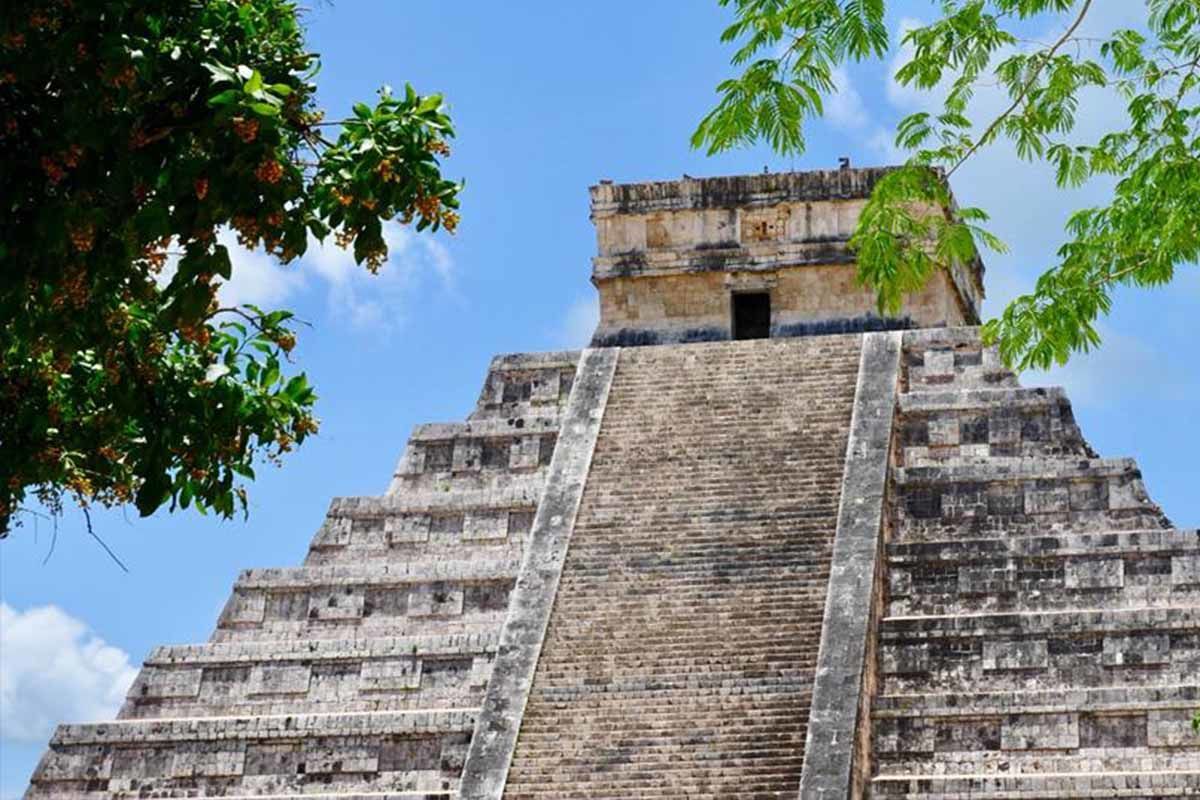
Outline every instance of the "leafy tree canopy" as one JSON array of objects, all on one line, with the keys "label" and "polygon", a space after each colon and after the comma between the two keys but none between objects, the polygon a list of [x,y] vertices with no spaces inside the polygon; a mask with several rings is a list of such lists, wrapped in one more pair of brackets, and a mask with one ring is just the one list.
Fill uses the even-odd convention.
[{"label": "leafy tree canopy", "polygon": [[263,247],[286,264],[303,255],[310,240],[332,237],[370,271],[388,257],[381,224],[396,217],[421,229],[456,228],[459,185],[444,178],[439,165],[453,131],[440,96],[382,89],[373,104],[358,103],[349,119],[327,123],[315,105],[317,57],[306,49],[296,4],[283,0],[7,0],[0,16],[0,453],[0,537],[35,500],[56,511],[68,499],[84,505],[133,503],[143,516],[167,504],[230,515],[246,504],[245,482],[262,459],[276,460],[315,431],[313,387],[288,365],[296,329],[288,310],[219,306],[216,291],[235,268],[216,234],[230,227],[245,247]]},{"label": "leafy tree canopy", "polygon": [[[1138,30],[1118,29],[1084,37],[1078,31],[1096,4],[1091,0],[940,0],[929,5],[937,19],[902,35],[911,54],[894,75],[899,84],[929,93],[940,109],[910,114],[897,125],[896,144],[911,154],[905,166],[878,183],[850,242],[857,251],[859,280],[875,289],[881,314],[898,312],[904,295],[922,287],[934,271],[974,257],[979,246],[1002,250],[1005,245],[980,226],[989,218],[982,208],[960,208],[949,218],[920,214],[920,208],[949,207],[947,180],[982,150],[1008,140],[1022,159],[1051,164],[1060,187],[1076,187],[1094,176],[1111,176],[1116,185],[1107,205],[1077,210],[1067,223],[1067,239],[1030,294],[1019,297],[983,329],[1011,366],[1043,368],[1098,345],[1097,318],[1109,312],[1118,286],[1154,287],[1170,282],[1178,268],[1194,268],[1200,249],[1200,103],[1200,4],[1195,0],[1144,0],[1145,25]],[[735,8],[736,18],[721,38],[737,47],[732,61],[743,73],[718,85],[719,103],[700,123],[691,143],[712,153],[761,140],[783,155],[801,153],[805,149],[804,124],[822,113],[823,98],[836,90],[831,74],[841,63],[888,57],[892,44],[885,22],[888,0],[719,0]],[[1109,87],[1128,105],[1128,124],[1080,144],[1075,129],[1081,93],[1090,87]],[[989,117],[977,114],[970,101],[981,87],[999,85],[1008,96],[1002,113]],[[1045,42],[1031,42],[1018,34],[1033,26],[1062,32]]]}]

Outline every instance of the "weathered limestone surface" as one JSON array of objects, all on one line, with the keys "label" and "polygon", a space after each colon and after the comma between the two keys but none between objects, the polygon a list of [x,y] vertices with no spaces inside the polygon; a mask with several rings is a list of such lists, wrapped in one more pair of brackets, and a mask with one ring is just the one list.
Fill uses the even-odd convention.
[{"label": "weathered limestone surface", "polygon": [[871,718],[876,774],[869,794],[889,798],[1159,798],[1196,794],[1200,786],[1200,740],[1190,727],[1200,701],[1200,572],[1200,535],[1174,529],[1148,496],[1135,463],[1125,459],[1099,460],[1080,435],[1065,397],[1057,390],[1021,389],[990,349],[980,347],[977,329],[907,332],[896,444],[891,536],[886,549],[886,613],[878,634],[880,683]]},{"label": "weathered limestone surface", "polygon": [[796,797],[799,778],[858,363],[860,335],[622,350],[504,794],[506,798]]},{"label": "weathered limestone surface", "polygon": [[[844,170],[592,187],[592,211],[600,244],[592,275],[602,298],[597,343],[630,347],[496,357],[468,420],[417,426],[383,496],[335,498],[301,566],[243,571],[209,641],[153,650],[115,722],[59,726],[29,786],[27,800],[167,798],[463,798],[471,800],[718,798],[1000,800],[1200,796],[1200,739],[1190,727],[1200,696],[1200,531],[1177,531],[1150,498],[1133,460],[1101,457],[1089,447],[1061,390],[1023,388],[971,327],[981,295],[982,264],[959,265],[936,278],[895,320],[871,316],[872,298],[855,284],[847,239],[881,170]],[[770,292],[770,340],[693,343],[730,338],[733,293]]]},{"label": "weathered limestone surface", "polygon": [[771,296],[771,336],[778,337],[977,323],[982,291],[982,265],[976,261],[936,275],[926,288],[907,299],[903,313],[893,319],[876,316],[874,294],[855,282],[854,257],[847,244],[872,189],[888,169],[850,169],[755,175],[619,185],[605,183],[592,187],[592,218],[597,230],[598,254],[593,260],[593,280],[600,293],[601,316],[594,345],[639,345],[731,339],[730,293],[767,290]]},{"label": "weathered limestone surface", "polygon": [[60,726],[33,777],[27,798],[242,797],[454,797],[496,653],[512,587],[517,578],[575,375],[577,353],[550,353],[495,358],[474,413],[466,422],[417,426],[385,497],[335,499],[302,567],[248,570],[240,576],[210,643],[158,648],[147,659],[115,723]]}]

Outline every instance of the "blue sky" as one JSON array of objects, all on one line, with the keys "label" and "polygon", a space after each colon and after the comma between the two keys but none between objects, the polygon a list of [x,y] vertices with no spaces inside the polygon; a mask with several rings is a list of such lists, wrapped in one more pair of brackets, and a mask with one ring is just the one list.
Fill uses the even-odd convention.
[{"label": "blue sky", "polygon": [[[292,307],[313,326],[303,334],[296,356],[320,391],[321,433],[278,469],[261,468],[248,523],[165,513],[144,521],[116,512],[97,516],[97,530],[131,568],[123,574],[88,537],[77,515],[63,520],[53,554],[44,565],[52,538],[48,526],[24,528],[0,547],[0,796],[19,796],[56,720],[110,716],[137,664],[155,644],[205,641],[240,568],[298,564],[333,495],[381,494],[414,423],[461,419],[472,406],[493,353],[579,347],[595,320],[594,293],[588,279],[595,239],[588,217],[587,187],[603,178],[628,181],[789,169],[833,168],[843,154],[861,166],[895,161],[888,130],[921,101],[890,83],[888,64],[863,65],[844,72],[827,121],[810,128],[810,152],[793,161],[755,149],[709,158],[688,149],[688,135],[714,100],[713,86],[729,74],[728,51],[716,41],[729,12],[703,0],[614,0],[605,3],[419,4],[343,0],[335,6],[318,3],[310,18],[310,42],[325,58],[320,91],[331,118],[384,83],[445,92],[460,133],[448,173],[467,178],[461,231],[451,239],[393,234],[394,255],[380,278],[369,278],[333,251],[315,254],[298,267],[279,269],[254,254],[241,257],[229,297]],[[1166,290],[1123,294],[1105,326],[1106,346],[1051,376],[1026,376],[1026,383],[1065,383],[1087,436],[1102,455],[1138,458],[1153,496],[1179,526],[1200,526],[1197,455],[1200,451],[1200,361],[1194,336],[1200,307],[1200,270],[1193,269]],[[1104,187],[1088,187],[1068,197],[1054,191],[1044,172],[997,152],[963,169],[953,183],[960,202],[988,207],[1013,252],[988,258],[989,312],[1030,285],[1060,242],[1062,223],[1074,206],[1103,200]],[[1085,101],[1080,124],[1088,131],[1112,121],[1118,104],[1098,94]],[[898,5],[891,27],[931,14],[927,1]],[[1097,13],[1120,14],[1139,4],[1109,4]]]}]

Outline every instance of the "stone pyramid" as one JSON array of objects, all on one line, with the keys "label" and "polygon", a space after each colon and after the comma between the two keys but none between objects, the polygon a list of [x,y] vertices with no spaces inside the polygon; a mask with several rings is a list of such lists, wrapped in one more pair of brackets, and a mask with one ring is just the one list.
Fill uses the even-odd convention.
[{"label": "stone pyramid", "polygon": [[497,356],[474,411],[466,422],[418,426],[385,496],[334,499],[303,566],[243,572],[209,642],[153,650],[115,722],[59,727],[35,773],[26,798],[467,798],[474,800],[717,798],[1161,798],[1200,794],[1200,738],[1190,727],[1200,700],[1200,537],[1170,527],[1129,459],[1100,459],[1085,442],[1061,390],[1023,387],[978,338],[982,264],[964,264],[940,274],[893,319],[874,316],[871,295],[856,285],[847,238],[881,170],[844,170],[592,187],[601,319],[592,347],[581,352]]}]

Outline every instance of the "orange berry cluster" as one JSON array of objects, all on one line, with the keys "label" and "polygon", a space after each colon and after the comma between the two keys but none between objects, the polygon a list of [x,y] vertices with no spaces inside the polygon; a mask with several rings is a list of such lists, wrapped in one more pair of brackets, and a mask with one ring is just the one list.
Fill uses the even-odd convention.
[{"label": "orange berry cluster", "polygon": [[199,178],[194,181],[194,188],[197,199],[203,201],[207,195],[209,187],[209,182],[207,178]]},{"label": "orange berry cluster", "polygon": [[278,182],[283,176],[283,168],[276,160],[268,157],[259,164],[255,171],[255,177],[261,182],[272,185]]},{"label": "orange berry cluster", "polygon": [[245,143],[251,143],[256,139],[259,129],[259,122],[255,119],[248,119],[237,117],[232,120],[235,134]]},{"label": "orange berry cluster", "polygon": [[77,251],[81,253],[85,253],[90,252],[94,244],[95,232],[95,226],[89,222],[82,222],[68,228],[68,234],[72,244]]}]

